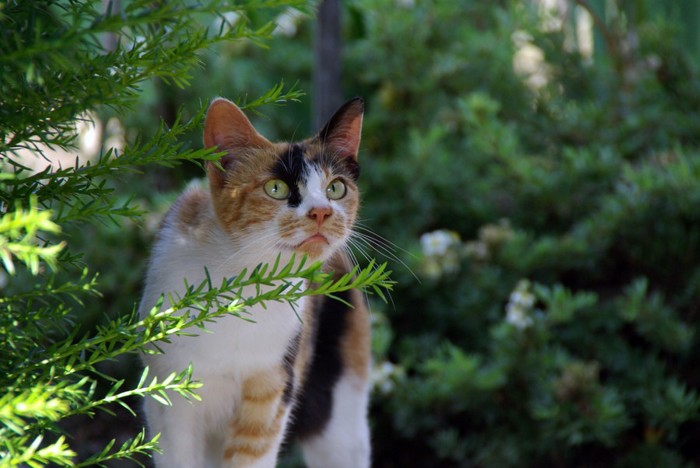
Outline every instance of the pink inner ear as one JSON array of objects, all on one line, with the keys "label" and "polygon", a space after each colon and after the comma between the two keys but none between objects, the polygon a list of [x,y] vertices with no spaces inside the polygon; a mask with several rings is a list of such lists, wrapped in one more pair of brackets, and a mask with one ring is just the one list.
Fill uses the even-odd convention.
[{"label": "pink inner ear", "polygon": [[226,136],[222,129],[218,128],[214,128],[212,132],[211,131],[212,145],[210,146],[216,146],[220,148],[226,148],[227,146]]},{"label": "pink inner ear", "polygon": [[364,107],[364,101],[360,98],[355,98],[342,105],[325,125],[319,133],[317,138],[322,142],[329,151],[343,157],[350,157],[356,160],[360,144]]},{"label": "pink inner ear", "polygon": [[204,134],[204,143],[206,147],[217,147],[222,150],[230,150],[243,147],[262,147],[270,145],[269,141],[259,134],[245,115],[234,103],[222,98],[217,98],[210,106],[206,116]]},{"label": "pink inner ear", "polygon": [[362,119],[362,115],[360,115],[350,121],[338,127],[334,132],[327,144],[336,152],[348,157],[357,158],[357,154],[359,150],[361,135]]},{"label": "pink inner ear", "polygon": [[[229,168],[236,156],[242,149],[250,147],[263,147],[272,144],[258,133],[245,115],[234,103],[222,98],[218,98],[212,102],[207,112],[204,131],[204,143],[206,148],[216,148],[220,151],[228,152],[218,161],[225,170]],[[208,162],[207,169],[211,186],[215,188],[223,186],[225,179],[225,173],[217,169],[215,165]]]}]

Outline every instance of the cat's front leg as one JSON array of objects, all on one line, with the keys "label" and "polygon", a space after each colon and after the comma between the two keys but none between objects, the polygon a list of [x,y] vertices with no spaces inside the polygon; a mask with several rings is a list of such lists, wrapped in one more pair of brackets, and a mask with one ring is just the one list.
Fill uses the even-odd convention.
[{"label": "cat's front leg", "polygon": [[368,396],[368,384],[367,379],[349,371],[339,379],[333,390],[333,405],[330,419],[320,433],[312,436],[301,441],[304,459],[309,468],[368,468],[371,464],[371,454],[370,433],[367,414]]},{"label": "cat's front leg", "polygon": [[201,412],[197,410],[195,403],[176,396],[171,396],[172,406],[166,406],[154,400],[149,399],[145,401],[145,410],[151,435],[160,434],[159,442],[160,452],[154,454],[155,467],[181,468],[201,467],[205,465],[204,455],[205,437],[203,421],[200,420]]},{"label": "cat's front leg", "polygon": [[229,467],[266,468],[275,467],[279,450],[282,443],[290,412],[292,393],[292,376],[288,370],[281,366],[272,370],[259,372],[245,380],[242,386],[241,401],[229,426],[225,444],[223,466]]}]

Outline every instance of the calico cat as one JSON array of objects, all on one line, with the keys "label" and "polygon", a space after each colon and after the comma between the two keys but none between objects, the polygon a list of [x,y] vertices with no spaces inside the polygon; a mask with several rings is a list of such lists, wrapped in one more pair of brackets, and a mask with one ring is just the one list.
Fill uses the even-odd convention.
[{"label": "calico cat", "polygon": [[[304,298],[294,311],[289,304],[273,302],[247,310],[255,324],[228,315],[207,326],[210,333],[195,331],[198,336],[175,336],[170,343],[158,344],[164,354],[144,355],[145,364],[161,379],[192,364],[194,377],[204,384],[198,391],[202,401],[190,402],[174,395],[171,407],[147,399],[145,410],[151,433],[160,433],[161,454],[154,456],[157,467],[275,467],[281,445],[288,432],[299,440],[307,466],[323,468],[341,467],[360,468],[370,465],[370,446],[367,416],[370,343],[368,314],[361,295],[353,291],[339,295],[353,307],[323,296]],[[271,143],[255,130],[238,106],[222,98],[214,100],[206,114],[204,144],[226,152],[217,165],[207,163],[209,191],[191,187],[178,198],[165,217],[153,249],[140,311],[146,315],[162,294],[183,292],[185,279],[196,286],[205,279],[205,267],[214,284],[263,263],[273,263],[279,255],[282,266],[295,254],[326,262],[329,269],[343,275],[350,268],[345,248],[356,218],[359,202],[357,182],[359,174],[358,156],[364,107],[363,101],[357,97],[343,105],[316,136],[297,143]]]}]

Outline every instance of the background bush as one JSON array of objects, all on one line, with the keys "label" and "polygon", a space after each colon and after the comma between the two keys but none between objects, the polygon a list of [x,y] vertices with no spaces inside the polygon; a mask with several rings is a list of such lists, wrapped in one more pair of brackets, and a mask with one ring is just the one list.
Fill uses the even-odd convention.
[{"label": "background bush", "polygon": [[[347,97],[360,94],[368,101],[361,158],[364,199],[361,224],[395,244],[373,237],[365,241],[368,256],[389,256],[398,285],[388,306],[374,302],[376,381],[372,410],[375,466],[692,466],[700,463],[696,440],[699,435],[698,314],[700,295],[700,127],[700,84],[698,66],[700,9],[693,1],[670,2],[606,0],[561,2],[564,10],[549,10],[537,2],[347,0],[344,4],[344,85]],[[155,80],[141,89],[137,112],[121,117],[128,138],[156,133],[160,115],[168,121],[181,108],[192,115],[214,96],[257,96],[281,80],[310,91],[312,20],[288,10],[284,28],[264,50],[248,42],[224,43],[200,55],[204,65],[182,91]],[[129,311],[138,292],[154,223],[147,220],[117,228],[96,225],[75,235],[109,240],[110,250],[87,247],[87,262],[106,274],[104,298],[86,310]],[[118,194],[136,196],[155,221],[187,179],[202,176],[197,165],[185,165],[167,171],[154,169],[116,185]],[[267,108],[253,122],[270,138],[296,139],[311,133],[308,100],[279,109]],[[579,28],[591,24],[591,50]],[[129,364],[113,373],[134,374]],[[199,147],[199,130],[187,140]],[[103,321],[98,311],[90,320]]]},{"label": "background bush", "polygon": [[[693,441],[698,433],[697,353],[698,255],[698,106],[698,81],[695,51],[682,43],[682,23],[650,2],[631,2],[568,3],[568,14],[553,17],[530,5],[461,2],[445,6],[417,4],[390,15],[366,15],[367,37],[351,47],[350,60],[362,60],[361,85],[374,90],[366,135],[368,189],[365,214],[386,235],[411,249],[422,234],[438,229],[453,230],[453,236],[424,236],[423,258],[415,267],[423,282],[400,276],[395,309],[385,309],[395,336],[388,356],[405,371],[392,392],[375,398],[376,434],[393,434],[378,438],[377,455],[385,466],[677,466],[699,462]],[[583,55],[576,43],[575,18],[584,12],[594,15],[596,36],[606,39],[591,57]],[[532,74],[514,71],[514,64],[527,49],[541,62]]]}]

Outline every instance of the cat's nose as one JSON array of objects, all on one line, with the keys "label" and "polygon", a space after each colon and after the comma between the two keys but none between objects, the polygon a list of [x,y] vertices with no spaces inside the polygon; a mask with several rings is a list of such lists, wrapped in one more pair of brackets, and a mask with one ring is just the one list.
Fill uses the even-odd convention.
[{"label": "cat's nose", "polygon": [[328,218],[332,215],[333,211],[330,206],[324,206],[320,207],[315,207],[309,210],[307,214],[308,217],[316,221],[319,228],[325,221]]}]

